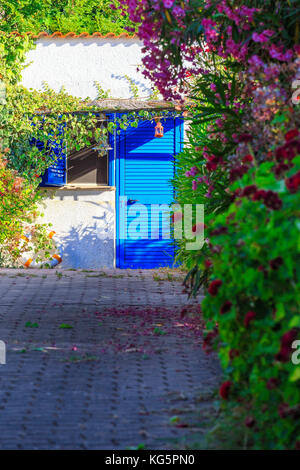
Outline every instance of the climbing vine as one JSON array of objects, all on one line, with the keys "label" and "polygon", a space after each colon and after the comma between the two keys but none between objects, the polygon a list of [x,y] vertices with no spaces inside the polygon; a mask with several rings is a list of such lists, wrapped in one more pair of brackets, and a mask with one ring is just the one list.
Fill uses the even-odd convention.
[{"label": "climbing vine", "polygon": [[111,32],[115,34],[126,32],[125,27],[132,24],[129,20],[127,15],[121,15],[117,9],[111,8],[116,4],[115,0],[36,0],[17,2],[14,0],[2,0],[0,8],[0,30],[7,32],[15,31],[24,32],[30,31],[37,33],[44,31],[51,33],[58,31],[65,33],[72,31],[78,34],[84,32],[93,33],[98,30],[104,35]]}]

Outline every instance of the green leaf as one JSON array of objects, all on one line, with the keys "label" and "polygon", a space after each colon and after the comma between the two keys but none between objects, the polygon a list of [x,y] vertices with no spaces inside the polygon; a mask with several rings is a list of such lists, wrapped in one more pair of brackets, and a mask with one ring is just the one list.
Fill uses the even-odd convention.
[{"label": "green leaf", "polygon": [[289,378],[289,382],[295,382],[299,380],[300,378],[300,366],[298,367],[296,367],[294,371],[290,374]]}]

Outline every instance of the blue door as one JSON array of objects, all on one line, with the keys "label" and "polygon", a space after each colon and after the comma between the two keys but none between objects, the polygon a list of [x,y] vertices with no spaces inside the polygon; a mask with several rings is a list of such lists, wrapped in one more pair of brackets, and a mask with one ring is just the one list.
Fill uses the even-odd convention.
[{"label": "blue door", "polygon": [[170,118],[162,121],[164,128],[164,137],[155,139],[154,134],[155,122],[141,121],[137,128],[129,128],[118,135],[115,142],[117,151],[116,170],[117,241],[117,268],[140,268],[147,269],[173,265],[175,248],[170,233],[170,213],[169,206],[173,201],[173,189],[171,183],[175,171],[174,155],[180,151],[183,138],[183,124],[181,118]]}]

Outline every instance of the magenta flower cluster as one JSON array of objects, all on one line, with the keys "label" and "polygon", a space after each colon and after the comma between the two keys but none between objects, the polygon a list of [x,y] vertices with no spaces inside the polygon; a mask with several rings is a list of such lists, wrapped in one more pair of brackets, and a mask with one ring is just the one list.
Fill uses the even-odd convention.
[{"label": "magenta flower cluster", "polygon": [[[137,35],[144,42],[143,55],[144,75],[153,82],[165,99],[182,102],[186,94],[187,77],[201,73],[206,73],[200,62],[195,61],[196,57],[209,52],[214,52],[225,58],[231,57],[241,62],[249,63],[253,67],[264,67],[265,65],[258,55],[250,53],[253,44],[257,44],[258,50],[265,49],[272,59],[279,62],[287,62],[292,59],[295,51],[285,48],[278,38],[278,34],[260,19],[260,8],[233,4],[227,0],[220,0],[216,6],[209,0],[204,3],[204,9],[199,12],[189,0],[152,0],[150,4],[148,0],[119,0],[121,9],[129,15],[130,20],[139,25]],[[186,25],[191,22],[191,18],[196,21],[200,20],[203,30],[203,36],[200,40],[204,45],[188,45],[185,39]],[[250,34],[250,40],[237,40],[233,33],[233,28],[237,29],[240,36],[245,32]],[[181,63],[174,65],[174,46],[181,56]],[[273,67],[266,71],[268,78],[277,74],[276,62]],[[164,38],[161,37],[161,32],[164,24]],[[217,8],[218,16],[214,15]]]}]

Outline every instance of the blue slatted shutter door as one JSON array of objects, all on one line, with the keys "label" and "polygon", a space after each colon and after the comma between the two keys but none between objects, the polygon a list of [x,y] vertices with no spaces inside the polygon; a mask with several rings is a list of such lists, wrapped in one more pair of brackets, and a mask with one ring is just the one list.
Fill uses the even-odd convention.
[{"label": "blue slatted shutter door", "polygon": [[[119,137],[119,152],[118,158],[119,170],[118,195],[129,199],[127,206],[122,201],[119,205],[118,228],[119,237],[126,233],[126,240],[118,239],[117,264],[119,268],[142,268],[147,269],[173,265],[175,248],[173,241],[169,237],[170,217],[169,205],[173,202],[174,196],[171,180],[174,175],[174,155],[180,151],[180,144],[182,128],[182,123],[173,118],[169,118],[162,122],[164,129],[164,137],[155,139],[154,134],[155,123],[147,121],[141,121],[137,129],[129,127],[126,131],[122,131]],[[140,238],[136,239],[135,228],[137,224]]]}]

